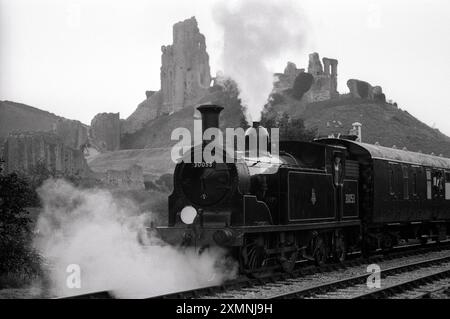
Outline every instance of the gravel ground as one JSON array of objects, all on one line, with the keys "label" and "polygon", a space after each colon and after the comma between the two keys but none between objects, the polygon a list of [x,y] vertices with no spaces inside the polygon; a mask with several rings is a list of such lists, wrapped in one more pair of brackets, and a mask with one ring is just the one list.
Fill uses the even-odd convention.
[{"label": "gravel ground", "polygon": [[[311,275],[307,275],[300,278],[284,280],[276,283],[253,287],[228,291],[204,298],[247,298],[251,299],[258,298],[267,298],[271,296],[280,294],[296,290],[300,288],[308,288],[342,279],[345,279],[354,276],[366,274],[369,276],[367,269],[368,264],[364,264],[340,270],[323,273],[318,273]],[[450,256],[450,250],[426,253],[416,256],[412,256],[402,257],[377,263],[381,270],[393,267],[396,267],[433,258],[437,258],[441,257]],[[345,291],[341,291],[341,294],[335,294],[334,298],[343,298],[350,295]],[[364,283],[363,288],[368,289]]]},{"label": "gravel ground", "polygon": [[27,299],[46,298],[45,294],[44,294],[40,288],[32,287],[28,288],[14,288],[0,289],[0,299]]},{"label": "gravel ground", "polygon": [[444,290],[449,289],[450,285],[450,279],[446,278],[429,284],[423,285],[417,288],[407,292],[395,295],[392,299],[408,299],[417,298],[424,294],[424,293],[432,291],[439,290],[431,294],[431,299],[449,299],[450,294],[446,294]]}]

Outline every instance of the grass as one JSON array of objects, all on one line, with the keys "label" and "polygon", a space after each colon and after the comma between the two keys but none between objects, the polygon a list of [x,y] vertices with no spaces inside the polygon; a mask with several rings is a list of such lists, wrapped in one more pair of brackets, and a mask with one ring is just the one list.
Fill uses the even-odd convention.
[{"label": "grass", "polygon": [[37,276],[24,273],[17,273],[10,272],[0,275],[0,289],[17,288],[21,288],[26,287],[30,285],[34,282],[39,279]]}]

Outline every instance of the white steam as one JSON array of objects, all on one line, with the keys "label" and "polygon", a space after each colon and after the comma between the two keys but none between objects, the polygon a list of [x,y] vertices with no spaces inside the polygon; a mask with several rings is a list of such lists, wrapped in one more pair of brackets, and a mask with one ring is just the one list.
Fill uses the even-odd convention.
[{"label": "white steam", "polygon": [[297,4],[293,1],[283,0],[272,1],[246,0],[237,3],[234,7],[230,6],[229,2],[217,4],[214,8],[213,15],[216,22],[223,28],[224,34],[223,65],[224,73],[235,80],[238,84],[240,89],[240,97],[248,112],[249,120],[256,121],[260,119],[262,107],[266,104],[273,87],[274,75],[273,63],[278,59],[282,58],[288,61],[286,54],[300,51],[303,46],[305,23],[303,16],[297,8]]},{"label": "white steam", "polygon": [[[193,251],[184,251],[165,245],[153,234],[149,234],[146,228],[151,217],[150,213],[141,213],[132,201],[116,198],[107,190],[81,190],[62,180],[48,180],[39,191],[45,210],[40,216],[37,226],[38,234],[35,242],[37,247],[48,262],[51,281],[50,286],[52,294],[59,296],[73,295],[102,290],[113,290],[116,296],[125,298],[142,297],[195,288],[201,286],[217,284],[233,276],[236,269],[226,269],[218,266],[224,254],[219,250],[213,250],[199,255]],[[75,263],[81,267],[81,288],[68,288],[66,282],[70,273],[66,272],[67,266]]]}]

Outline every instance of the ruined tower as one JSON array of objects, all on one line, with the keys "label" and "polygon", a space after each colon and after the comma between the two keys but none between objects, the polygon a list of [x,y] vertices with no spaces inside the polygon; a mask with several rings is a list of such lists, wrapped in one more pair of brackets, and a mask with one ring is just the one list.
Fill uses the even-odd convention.
[{"label": "ruined tower", "polygon": [[162,106],[161,113],[171,113],[179,110],[191,101],[201,96],[210,85],[211,79],[209,63],[209,57],[206,51],[205,36],[200,33],[195,17],[176,23],[173,27],[173,45],[162,46],[161,86],[162,100]]},{"label": "ruined tower", "polygon": [[335,59],[323,58],[321,63],[318,53],[311,53],[309,57],[308,73],[312,75],[314,79],[313,83],[309,91],[304,95],[308,102],[314,102],[319,101],[326,100],[337,97],[339,94],[337,90],[337,67],[338,61]]},{"label": "ruined tower", "polygon": [[120,149],[120,144],[121,126],[119,113],[99,113],[92,119],[91,124],[90,133],[92,142],[99,150],[104,151],[114,151]]}]

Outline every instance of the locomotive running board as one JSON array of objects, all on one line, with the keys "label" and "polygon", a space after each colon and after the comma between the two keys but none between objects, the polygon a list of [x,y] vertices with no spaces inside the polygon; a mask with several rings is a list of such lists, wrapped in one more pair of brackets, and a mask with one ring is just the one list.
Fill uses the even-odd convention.
[{"label": "locomotive running board", "polygon": [[248,233],[259,232],[273,232],[303,230],[318,229],[337,228],[359,226],[362,224],[359,220],[354,220],[350,221],[346,220],[347,221],[339,221],[316,223],[287,224],[277,225],[273,225],[251,226],[237,226],[231,228],[238,230]]}]

